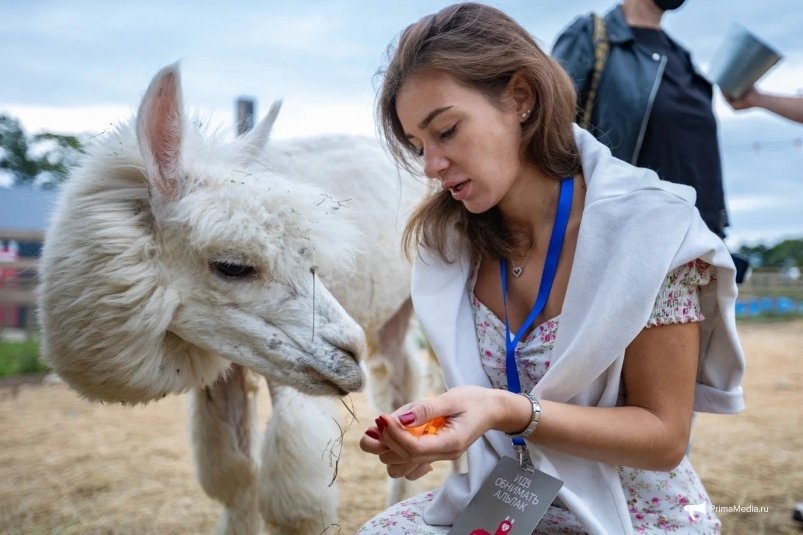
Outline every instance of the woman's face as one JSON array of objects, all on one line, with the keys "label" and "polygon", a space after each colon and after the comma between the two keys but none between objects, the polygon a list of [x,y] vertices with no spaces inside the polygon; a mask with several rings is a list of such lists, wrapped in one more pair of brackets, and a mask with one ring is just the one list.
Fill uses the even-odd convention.
[{"label": "woman's face", "polygon": [[403,129],[410,143],[419,150],[424,162],[424,171],[427,177],[440,180],[443,189],[450,191],[454,199],[460,201],[471,213],[482,213],[497,205],[508,193],[515,182],[521,178],[523,167],[520,156],[522,112],[530,109],[518,110],[513,99],[503,99],[503,110],[496,106],[480,91],[460,84],[450,75],[434,69],[425,69],[409,78],[401,87],[397,95],[396,111]]}]

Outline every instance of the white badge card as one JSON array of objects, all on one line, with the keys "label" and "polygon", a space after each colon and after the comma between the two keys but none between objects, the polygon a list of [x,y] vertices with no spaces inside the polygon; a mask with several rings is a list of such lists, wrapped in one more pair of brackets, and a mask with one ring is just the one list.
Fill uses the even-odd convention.
[{"label": "white badge card", "polygon": [[447,535],[471,535],[476,534],[499,535],[530,535],[553,501],[563,485],[562,481],[540,471],[526,471],[521,468],[519,462],[509,457],[503,457],[449,531]]}]

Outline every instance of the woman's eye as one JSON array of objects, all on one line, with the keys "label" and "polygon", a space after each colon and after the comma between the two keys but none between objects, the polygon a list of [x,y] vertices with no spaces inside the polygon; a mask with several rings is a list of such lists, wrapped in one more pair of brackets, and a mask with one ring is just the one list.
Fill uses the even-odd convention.
[{"label": "woman's eye", "polygon": [[444,140],[452,138],[456,132],[457,125],[455,123],[455,125],[441,133],[441,139],[445,139]]},{"label": "woman's eye", "polygon": [[423,147],[419,147],[421,148],[415,148],[415,153],[418,158],[423,157],[424,153],[424,151]]},{"label": "woman's eye", "polygon": [[213,262],[212,267],[215,272],[220,275],[229,278],[242,278],[251,276],[256,273],[256,269],[252,266],[226,262]]}]

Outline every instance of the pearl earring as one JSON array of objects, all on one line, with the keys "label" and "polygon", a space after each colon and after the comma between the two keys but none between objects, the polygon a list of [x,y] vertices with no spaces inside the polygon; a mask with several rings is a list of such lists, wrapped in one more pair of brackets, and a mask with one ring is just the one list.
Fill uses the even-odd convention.
[{"label": "pearl earring", "polygon": [[529,110],[527,111],[526,111],[521,114],[521,118],[524,119],[525,119],[529,116],[530,112]]}]

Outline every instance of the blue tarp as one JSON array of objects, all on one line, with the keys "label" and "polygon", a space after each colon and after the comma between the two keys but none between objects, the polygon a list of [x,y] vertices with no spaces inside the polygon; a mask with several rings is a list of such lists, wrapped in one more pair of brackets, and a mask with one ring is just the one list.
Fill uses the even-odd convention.
[{"label": "blue tarp", "polygon": [[803,313],[803,301],[798,301],[792,298],[784,296],[778,297],[757,297],[741,298],[737,299],[735,311],[737,317],[753,317],[765,314],[778,314],[782,315],[787,314]]}]

